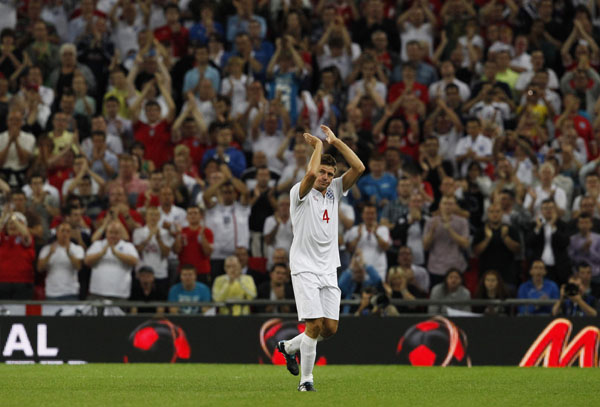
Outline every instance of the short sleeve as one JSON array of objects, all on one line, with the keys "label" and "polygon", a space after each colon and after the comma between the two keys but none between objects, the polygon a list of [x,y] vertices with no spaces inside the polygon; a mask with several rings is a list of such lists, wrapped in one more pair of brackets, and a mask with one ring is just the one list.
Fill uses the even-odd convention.
[{"label": "short sleeve", "polygon": [[275,227],[277,223],[274,216],[268,216],[270,217],[266,218],[263,229],[263,235],[266,235],[272,232],[272,231]]},{"label": "short sleeve", "polygon": [[48,254],[50,249],[50,245],[45,245],[41,250],[39,254],[39,258],[45,258]]},{"label": "short sleeve", "polygon": [[132,242],[134,245],[138,245],[142,243],[144,240],[143,231],[144,233],[144,228],[136,228],[133,233]]},{"label": "short sleeve", "polygon": [[341,199],[342,196],[346,196],[348,192],[349,191],[343,191],[343,176],[341,177],[334,178],[331,185],[337,200]]},{"label": "short sleeve", "polygon": [[104,246],[105,242],[104,240],[98,240],[91,245],[87,251],[87,255],[89,255],[96,254],[101,252]]},{"label": "short sleeve", "polygon": [[302,199],[299,195],[299,193],[301,182],[298,182],[300,183],[295,184],[290,191],[290,199],[291,201],[296,203],[297,204],[301,202],[306,201],[305,200],[309,194],[306,194]]},{"label": "short sleeve", "polygon": [[172,247],[174,243],[174,239],[168,231],[164,229],[161,229],[160,233],[161,237],[161,239],[166,246],[170,248]]},{"label": "short sleeve", "polygon": [[123,250],[125,254],[131,255],[139,259],[139,255],[138,252],[135,247],[132,243],[126,242],[126,243],[123,247],[124,250]]},{"label": "short sleeve", "polygon": [[377,235],[384,240],[389,243],[391,242],[390,233],[389,229],[385,226],[379,226],[377,229]]},{"label": "short sleeve", "polygon": [[203,232],[205,236],[207,241],[212,244],[213,242],[214,244],[214,234],[212,230],[208,228],[205,228]]},{"label": "short sleeve", "polygon": [[354,240],[358,235],[358,228],[361,226],[356,225],[346,232],[344,237],[344,241],[347,242]]},{"label": "short sleeve", "polygon": [[75,244],[71,244],[70,248],[71,252],[76,259],[82,260],[84,257],[84,251],[83,247],[80,246]]}]

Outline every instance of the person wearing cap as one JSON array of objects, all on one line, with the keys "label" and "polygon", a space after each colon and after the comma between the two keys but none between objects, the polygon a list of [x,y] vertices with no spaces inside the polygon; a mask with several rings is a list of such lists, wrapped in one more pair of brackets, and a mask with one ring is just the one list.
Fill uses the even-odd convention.
[{"label": "person wearing cap", "polygon": [[63,300],[78,300],[80,287],[78,278],[78,274],[81,269],[85,252],[83,247],[71,242],[72,227],[69,223],[65,221],[58,226],[56,233],[56,241],[43,247],[40,252],[37,264],[37,270],[39,273],[46,271],[45,287],[46,299]]},{"label": "person wearing cap", "polygon": [[14,212],[5,206],[0,222],[0,299],[33,299],[33,293],[35,251],[33,243],[33,239],[27,228],[27,221],[25,215],[19,212]]}]

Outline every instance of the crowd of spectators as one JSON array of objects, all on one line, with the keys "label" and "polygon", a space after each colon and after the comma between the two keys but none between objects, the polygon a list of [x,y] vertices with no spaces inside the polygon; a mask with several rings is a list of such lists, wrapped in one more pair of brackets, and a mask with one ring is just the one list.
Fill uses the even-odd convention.
[{"label": "crowd of spectators", "polygon": [[[326,124],[357,153],[369,170],[344,198],[339,207],[342,298],[359,298],[360,306],[343,308],[344,314],[427,312],[420,306],[389,307],[384,298],[481,299],[536,298],[557,300],[555,307],[522,306],[518,312],[593,316],[600,291],[600,14],[596,1],[510,0],[222,0],[25,0],[0,3],[0,189],[2,204],[0,243],[0,299],[113,299],[195,301],[294,298],[289,279],[288,254],[292,238],[289,189],[303,178],[311,149],[301,136],[306,131],[323,138],[319,125]],[[504,306],[455,308],[489,314],[507,313]],[[246,314],[255,310],[242,305],[217,310],[220,314]],[[290,312],[293,306],[266,306],[255,311]],[[172,306],[170,312],[197,313],[206,309]],[[338,177],[348,168],[338,157]],[[430,306],[429,312],[446,312],[446,307]]]}]

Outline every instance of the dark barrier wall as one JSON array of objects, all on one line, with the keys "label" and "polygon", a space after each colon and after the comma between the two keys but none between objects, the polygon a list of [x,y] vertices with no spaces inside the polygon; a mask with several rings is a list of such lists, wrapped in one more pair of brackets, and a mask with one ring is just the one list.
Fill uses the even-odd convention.
[{"label": "dark barrier wall", "polygon": [[[112,362],[191,362],[214,363],[282,363],[281,355],[273,351],[276,341],[294,336],[303,329],[303,325],[293,320],[268,319],[256,317],[175,317],[161,320],[141,317],[1,317],[0,322],[0,361],[10,363],[40,362],[45,363]],[[450,321],[444,318],[347,318],[341,320],[338,334],[332,339],[319,344],[317,364],[392,364],[441,365],[518,365],[537,339],[538,348],[531,351],[529,365],[537,363],[544,353],[546,341],[550,345],[548,354],[555,353],[555,363],[579,365],[579,356],[586,354],[588,364],[596,366],[600,319],[580,318],[571,320],[546,318],[454,318]],[[565,360],[564,348],[571,344],[574,351],[569,360]],[[572,340],[580,333],[578,342]]]}]

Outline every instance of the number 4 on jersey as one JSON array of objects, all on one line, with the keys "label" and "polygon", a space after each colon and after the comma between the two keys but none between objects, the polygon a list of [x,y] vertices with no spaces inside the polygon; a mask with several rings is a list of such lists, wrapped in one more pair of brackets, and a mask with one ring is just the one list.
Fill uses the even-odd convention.
[{"label": "number 4 on jersey", "polygon": [[328,213],[327,209],[326,209],[323,214],[323,216],[322,220],[327,221],[327,223],[329,222],[330,218],[328,217]]}]

